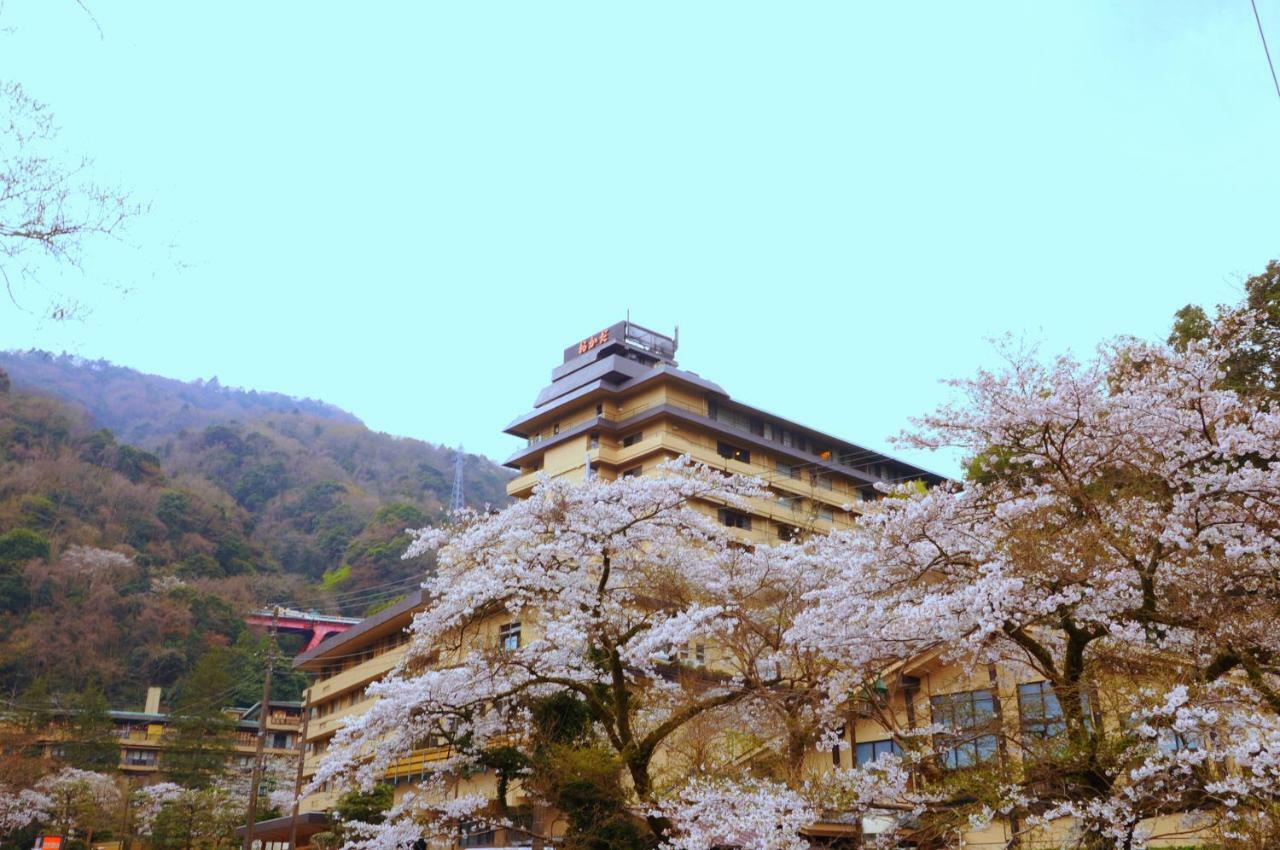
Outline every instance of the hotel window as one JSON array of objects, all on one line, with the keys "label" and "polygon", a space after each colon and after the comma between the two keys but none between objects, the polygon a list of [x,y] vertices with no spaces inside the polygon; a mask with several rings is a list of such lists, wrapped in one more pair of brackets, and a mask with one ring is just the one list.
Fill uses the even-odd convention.
[{"label": "hotel window", "polygon": [[499,631],[499,647],[504,650],[515,650],[519,648],[521,644],[521,623],[517,621],[500,626]]},{"label": "hotel window", "polygon": [[750,418],[747,414],[734,410],[722,407],[712,401],[709,411],[711,418],[737,429],[749,432],[751,425]]},{"label": "hotel window", "polygon": [[[1200,734],[1194,731],[1180,732],[1168,728],[1158,729],[1156,745],[1160,752],[1170,754],[1185,750],[1197,750],[1203,746],[1203,740]],[[1140,718],[1132,714],[1121,715],[1121,726],[1126,732],[1130,731],[1140,722]]]},{"label": "hotel window", "polygon": [[1164,729],[1160,731],[1157,745],[1160,751],[1170,754],[1185,750],[1199,750],[1203,745],[1201,736],[1194,731],[1183,733],[1168,729]]},{"label": "hotel window", "polygon": [[635,466],[621,472],[620,478],[630,478],[639,476],[643,468],[642,466]]},{"label": "hotel window", "polygon": [[777,461],[775,465],[779,475],[786,475],[793,479],[799,479],[801,476],[801,471],[799,467],[790,463],[782,461]]},{"label": "hotel window", "polygon": [[827,506],[819,506],[817,512],[818,518],[828,522],[834,522],[834,514],[832,509]]},{"label": "hotel window", "polygon": [[751,517],[740,512],[725,508],[721,508],[718,513],[720,522],[725,526],[749,530],[751,529]]},{"label": "hotel window", "polygon": [[151,750],[125,749],[123,760],[124,764],[130,766],[155,766],[158,762],[158,755],[156,751]]},{"label": "hotel window", "polygon": [[[1057,696],[1051,684],[1046,680],[1018,685],[1018,699],[1021,731],[1024,744],[1056,738],[1066,732],[1066,722]],[[1081,700],[1086,724],[1091,725],[1093,721],[1089,695],[1084,693]]]},{"label": "hotel window", "polygon": [[558,422],[553,425],[553,429],[552,434],[555,435],[560,432],[560,425]]},{"label": "hotel window", "polygon": [[783,523],[778,525],[778,536],[781,541],[791,541],[797,539],[800,533],[800,528]]},{"label": "hotel window", "polygon": [[596,433],[590,433],[588,439],[588,449],[595,449],[599,447],[599,435]]},{"label": "hotel window", "polygon": [[717,444],[717,451],[719,455],[727,459],[735,460],[744,463],[750,463],[750,451],[720,440]]},{"label": "hotel window", "polygon": [[603,404],[596,404],[596,416],[603,416]]},{"label": "hotel window", "polygon": [[931,700],[933,722],[946,727],[949,731],[938,736],[936,740],[943,751],[941,757],[942,766],[949,768],[966,768],[993,758],[997,752],[997,720],[995,698],[992,691],[985,689],[935,696]]},{"label": "hotel window", "polygon": [[868,765],[879,759],[881,755],[889,754],[895,756],[901,756],[902,751],[899,745],[894,741],[890,739],[877,741],[860,742],[855,745],[855,766],[861,766]]},{"label": "hotel window", "polygon": [[690,666],[701,667],[705,666],[705,644],[701,643],[683,645],[679,653],[679,660],[683,663]]},{"label": "hotel window", "polygon": [[624,437],[622,443],[623,447],[629,447],[643,440],[643,432],[636,432]]}]

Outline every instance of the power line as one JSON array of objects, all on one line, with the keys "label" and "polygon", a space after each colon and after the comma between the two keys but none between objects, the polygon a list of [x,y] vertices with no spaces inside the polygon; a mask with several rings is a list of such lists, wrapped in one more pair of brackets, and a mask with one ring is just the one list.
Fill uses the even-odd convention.
[{"label": "power line", "polygon": [[1258,10],[1256,0],[1250,0],[1252,9],[1264,50],[1268,66],[1272,77],[1276,92],[1278,97],[1280,97],[1280,78],[1278,78],[1270,53]]}]

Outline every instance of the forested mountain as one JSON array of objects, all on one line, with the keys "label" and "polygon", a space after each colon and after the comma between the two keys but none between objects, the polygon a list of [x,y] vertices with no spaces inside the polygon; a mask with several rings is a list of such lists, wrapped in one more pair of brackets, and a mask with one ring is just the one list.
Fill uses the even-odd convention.
[{"label": "forested mountain", "polygon": [[[278,603],[356,615],[365,614],[410,589],[429,564],[400,559],[408,540],[404,529],[440,520],[451,489],[455,452],[437,445],[372,432],[350,414],[320,402],[172,381],[105,364],[37,353],[0,354],[0,403],[0,679],[10,693],[40,679],[52,691],[78,690],[97,681],[115,701],[138,699],[146,685],[178,683],[209,646],[238,646],[247,665],[255,644],[240,622],[244,612],[261,604]],[[465,457],[467,495],[471,504],[502,504],[508,472],[480,456]]]},{"label": "forested mountain", "polygon": [[17,388],[31,389],[70,401],[83,408],[98,426],[108,428],[122,441],[138,445],[186,429],[199,429],[215,423],[256,418],[269,413],[299,413],[360,425],[358,417],[322,401],[295,398],[282,394],[223,387],[215,376],[208,381],[185,382],[143,373],[107,362],[34,350],[23,352],[0,352],[0,367],[8,373]]}]

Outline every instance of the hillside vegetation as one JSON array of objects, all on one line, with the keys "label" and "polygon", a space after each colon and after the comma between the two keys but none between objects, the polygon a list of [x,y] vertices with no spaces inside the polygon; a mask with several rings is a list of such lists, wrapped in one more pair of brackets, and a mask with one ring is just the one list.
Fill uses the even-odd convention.
[{"label": "hillside vegetation", "polygon": [[[77,690],[98,682],[115,701],[139,699],[146,684],[176,684],[210,646],[239,646],[248,660],[255,644],[240,622],[245,610],[275,602],[351,615],[364,615],[411,589],[429,564],[400,559],[408,540],[403,529],[442,520],[451,488],[455,452],[436,445],[372,432],[351,415],[320,402],[292,402],[288,397],[176,382],[105,364],[38,353],[0,355],[0,399],[0,679],[10,694],[39,681],[51,691]],[[465,457],[467,501],[477,504],[505,502],[506,471],[482,457]]]}]

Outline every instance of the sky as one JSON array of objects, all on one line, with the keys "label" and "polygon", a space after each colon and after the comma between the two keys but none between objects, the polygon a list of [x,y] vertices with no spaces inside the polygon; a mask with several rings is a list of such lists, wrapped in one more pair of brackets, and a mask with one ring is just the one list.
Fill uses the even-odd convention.
[{"label": "sky", "polygon": [[[0,347],[66,351],[164,375],[320,398],[352,411],[373,428],[506,458],[519,444],[500,429],[529,408],[566,346],[624,317],[663,332],[680,327],[680,365],[720,384],[735,398],[874,449],[952,394],[943,381],[999,364],[991,340],[1004,334],[1083,357],[1117,333],[1162,338],[1178,306],[1236,301],[1242,280],[1280,254],[1280,110],[1248,0],[1125,0],[1121,2],[554,2],[88,2],[92,20],[71,0],[8,0],[0,17],[0,79],[18,80],[55,113],[66,151],[91,155],[94,172],[150,204],[124,246],[96,249],[66,282],[93,311],[81,321],[52,324],[0,305]],[[1256,0],[1275,54],[1280,46],[1280,0]],[[956,459],[895,451],[947,474]]]}]

